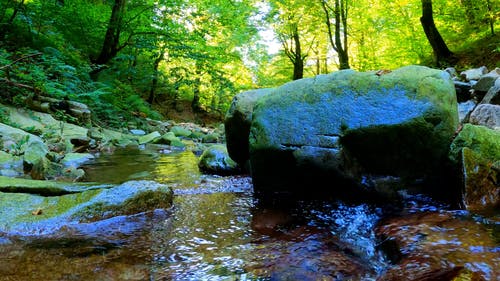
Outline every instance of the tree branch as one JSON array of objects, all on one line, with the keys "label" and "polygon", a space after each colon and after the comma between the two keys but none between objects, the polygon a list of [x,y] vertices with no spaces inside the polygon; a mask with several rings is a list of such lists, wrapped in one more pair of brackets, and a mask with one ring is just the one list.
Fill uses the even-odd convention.
[{"label": "tree branch", "polygon": [[31,57],[42,55],[44,53],[34,53],[36,54],[32,54],[24,56],[18,59],[7,65],[5,65],[1,67],[0,66],[0,70],[4,70],[3,69],[11,67],[13,65],[18,62],[22,60],[24,60]]}]

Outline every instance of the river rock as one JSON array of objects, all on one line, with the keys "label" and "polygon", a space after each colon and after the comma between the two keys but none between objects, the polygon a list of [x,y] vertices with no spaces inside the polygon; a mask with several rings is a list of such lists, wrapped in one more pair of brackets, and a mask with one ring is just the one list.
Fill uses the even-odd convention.
[{"label": "river rock", "polygon": [[472,87],[475,91],[486,92],[492,87],[494,86],[495,82],[500,76],[500,69],[496,69],[486,74],[482,75],[474,86]]},{"label": "river rock", "polygon": [[227,149],[231,158],[243,167],[249,159],[249,144],[248,140],[252,118],[253,108],[258,99],[271,93],[273,89],[267,88],[261,89],[247,91],[236,95],[233,99],[230,107],[225,117],[224,123]]},{"label": "river rock", "polygon": [[184,148],[186,146],[179,137],[178,137],[172,132],[167,132],[159,138],[157,139],[155,139],[154,143],[159,144],[165,144],[173,146],[178,147]]},{"label": "river rock", "polygon": [[153,142],[158,139],[161,138],[161,134],[157,131],[156,131],[149,134],[141,136],[139,136],[138,140],[139,144],[144,144]]},{"label": "river rock", "polygon": [[71,141],[75,139],[80,141],[83,140],[89,141],[88,132],[86,128],[69,123],[57,120],[49,114],[29,110],[10,107],[6,106],[2,106],[8,113],[10,122],[20,129],[31,132],[36,132],[41,135],[42,133],[53,138],[58,138],[67,141],[70,147],[67,149],[71,151]]},{"label": "river rock", "polygon": [[2,215],[0,219],[0,232],[10,235],[49,235],[72,228],[77,228],[81,231],[87,228],[95,232],[94,223],[119,216],[127,216],[157,209],[165,209],[170,207],[172,202],[172,191],[168,186],[150,181],[130,181],[108,189],[100,188],[79,193],[47,197],[23,193],[0,192],[0,211]]},{"label": "river rock", "polygon": [[481,101],[482,104],[493,104],[500,105],[500,77],[498,80],[497,78],[498,85],[495,85],[488,90],[488,91]]},{"label": "river rock", "polygon": [[181,126],[175,125],[177,126],[173,126],[170,130],[170,132],[173,132],[176,136],[181,137],[190,137],[192,133],[192,131],[188,129]]},{"label": "river rock", "polygon": [[485,126],[491,129],[500,129],[500,105],[486,104],[479,104],[474,110],[471,114],[469,122],[472,124]]},{"label": "river rock", "polygon": [[462,172],[463,181],[464,199],[465,206],[470,210],[476,212],[484,212],[500,206],[500,189],[499,185],[500,173],[496,163],[500,162],[500,131],[489,129],[483,126],[477,126],[470,124],[465,124],[463,128],[451,144],[450,157],[456,164]]},{"label": "river rock", "polygon": [[476,81],[480,79],[484,74],[488,73],[488,71],[487,67],[483,66],[481,66],[481,67],[473,69],[469,69],[461,72],[460,75],[463,79],[467,81],[476,80]]},{"label": "river rock", "polygon": [[406,280],[410,281],[435,280],[497,280],[500,275],[500,254],[498,250],[498,243],[491,234],[492,229],[467,217],[454,216],[451,212],[434,212],[411,214],[381,221],[375,231],[381,242],[380,248],[383,248],[394,265],[388,268],[377,280],[382,281],[393,281]]},{"label": "river rock", "polygon": [[204,173],[223,175],[237,174],[239,171],[238,164],[229,157],[227,149],[225,145],[215,144],[217,145],[212,145],[205,150],[203,152],[199,159],[198,166]]},{"label": "river rock", "polygon": [[253,109],[249,141],[249,146],[252,177],[256,190],[277,190],[286,191],[307,188],[307,191],[357,193],[349,188],[363,182],[365,177],[374,175],[404,178],[409,180],[430,179],[440,171],[447,155],[450,142],[458,123],[457,103],[454,86],[448,74],[442,71],[420,66],[407,66],[382,75],[372,72],[359,73],[350,69],[291,82],[273,90],[267,95],[259,99]]}]

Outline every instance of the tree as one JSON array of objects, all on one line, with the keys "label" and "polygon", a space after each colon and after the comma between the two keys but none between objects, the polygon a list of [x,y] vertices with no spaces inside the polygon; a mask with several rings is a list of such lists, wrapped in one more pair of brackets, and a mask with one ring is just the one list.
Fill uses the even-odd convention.
[{"label": "tree", "polygon": [[[24,8],[24,0],[18,2],[13,0],[6,1],[2,1],[0,4],[0,41],[3,41],[4,37],[11,27],[16,17]],[[12,10],[9,14],[8,10]]]},{"label": "tree", "polygon": [[125,47],[125,45],[120,45],[120,36],[122,29],[122,23],[124,15],[125,10],[126,0],[115,0],[113,5],[112,12],[107,28],[101,51],[98,57],[95,61],[96,64],[105,64],[115,57],[119,50]]},{"label": "tree", "polygon": [[278,55],[284,55],[292,63],[293,69],[292,79],[296,80],[304,77],[306,59],[316,43],[318,36],[322,31],[317,24],[317,15],[314,11],[318,8],[316,2],[295,1],[283,0],[274,0],[269,2],[270,10],[268,17],[268,21],[272,24],[274,30],[282,46],[282,52]]},{"label": "tree", "polygon": [[[338,55],[339,59],[339,69],[350,69],[349,60],[347,40],[348,34],[347,30],[348,6],[347,0],[334,0],[334,6],[332,7],[329,5],[327,0],[320,0],[323,10],[325,14],[325,23],[327,27],[329,39],[332,47]],[[334,17],[333,21],[334,27],[332,31],[332,18],[331,20],[332,13]]]},{"label": "tree", "polygon": [[421,0],[422,6],[422,15],[420,19],[423,28],[426,36],[433,50],[435,64],[439,65],[449,63],[453,59],[454,55],[449,49],[438,30],[434,22],[432,4],[432,0]]},{"label": "tree", "polygon": [[304,61],[308,54],[303,54],[301,45],[300,36],[298,28],[297,23],[292,23],[289,27],[289,31],[286,33],[280,33],[279,39],[283,46],[283,49],[286,55],[293,64],[293,74],[292,79],[295,80],[302,79],[304,74]]}]

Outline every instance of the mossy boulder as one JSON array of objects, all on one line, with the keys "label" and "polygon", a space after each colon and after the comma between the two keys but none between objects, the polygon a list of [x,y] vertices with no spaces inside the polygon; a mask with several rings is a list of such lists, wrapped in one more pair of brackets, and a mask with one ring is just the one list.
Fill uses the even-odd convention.
[{"label": "mossy boulder", "polygon": [[172,203],[172,191],[168,186],[150,181],[130,181],[111,188],[99,188],[72,194],[48,197],[24,193],[0,192],[0,211],[2,215],[0,219],[0,232],[12,235],[36,235],[53,234],[68,228],[78,226],[80,230],[87,228],[93,229],[92,223],[113,217],[131,215],[152,210],[169,208]]},{"label": "mossy boulder", "polygon": [[271,93],[274,90],[269,88],[263,88],[265,89],[260,89],[248,91],[236,95],[233,99],[230,107],[225,117],[224,125],[227,149],[230,156],[235,161],[241,166],[244,166],[249,159],[249,137],[253,108],[258,99]]},{"label": "mossy boulder", "polygon": [[161,134],[157,131],[156,131],[149,134],[141,136],[139,136],[138,141],[139,144],[144,144],[153,142],[158,139],[161,138]]},{"label": "mossy boulder", "polygon": [[469,124],[466,123],[451,145],[450,154],[450,158],[462,173],[462,179],[464,194],[464,203],[469,210],[476,212],[488,212],[500,208],[500,131],[490,129],[486,127]]},{"label": "mossy boulder", "polygon": [[181,126],[173,126],[170,130],[170,132],[173,132],[176,136],[181,137],[186,137],[186,138],[191,136],[192,132],[192,131]]},{"label": "mossy boulder", "polygon": [[218,144],[217,145],[213,145],[204,150],[202,154],[199,159],[198,166],[202,172],[210,174],[227,175],[231,174],[235,174],[239,172],[238,164],[229,157],[226,146]]},{"label": "mossy boulder", "polygon": [[182,148],[186,146],[179,137],[178,137],[172,132],[167,132],[159,138],[154,141],[155,143],[160,144],[165,144],[177,147],[181,147]]},{"label": "mossy boulder", "polygon": [[293,188],[301,189],[305,186],[312,186],[324,191],[339,191],[347,185],[353,186],[363,182],[366,177],[375,175],[399,177],[411,181],[433,178],[447,157],[450,142],[458,123],[457,104],[454,85],[446,72],[422,66],[407,66],[385,74],[345,70],[291,82],[273,90],[271,94],[258,99],[253,109],[249,140],[249,147],[252,177],[256,189],[272,189],[287,190]]}]

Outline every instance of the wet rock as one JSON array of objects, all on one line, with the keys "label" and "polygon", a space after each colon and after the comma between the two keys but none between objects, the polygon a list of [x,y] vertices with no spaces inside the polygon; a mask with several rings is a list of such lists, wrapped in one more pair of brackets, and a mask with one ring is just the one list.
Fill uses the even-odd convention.
[{"label": "wet rock", "polygon": [[344,246],[337,238],[326,231],[313,228],[313,227],[302,226],[286,231],[280,236],[273,235],[273,239],[260,247],[256,247],[255,251],[255,255],[261,257],[267,257],[264,263],[246,268],[246,271],[260,278],[274,280],[363,280],[363,277],[375,275],[372,271],[361,258],[357,257],[348,251],[344,251]]},{"label": "wet rock", "polygon": [[161,136],[161,138],[155,139],[154,143],[161,144],[165,144],[177,147],[184,147],[186,146],[179,137],[178,137],[172,132],[168,132]]},{"label": "wet rock", "polygon": [[92,189],[100,188],[106,186],[93,186],[87,183],[75,184],[77,183],[68,183],[49,180],[35,180],[19,178],[13,178],[4,176],[0,176],[0,192],[9,193],[21,193],[34,194],[46,196],[55,196],[68,194],[77,193]]},{"label": "wet rock", "polygon": [[192,133],[192,131],[181,126],[172,126],[174,127],[170,128],[170,132],[172,132],[178,137],[189,137]]},{"label": "wet rock", "polygon": [[463,164],[462,162],[463,172],[465,197],[464,199],[467,209],[476,212],[482,212],[500,208],[500,172],[495,167],[493,162],[487,160],[483,157],[469,148],[465,147],[462,151]]},{"label": "wet rock", "polygon": [[161,137],[161,134],[158,132],[156,131],[149,134],[143,136],[139,136],[138,141],[139,144],[144,144],[153,142]]},{"label": "wet rock", "polygon": [[462,174],[463,180],[464,199],[466,207],[470,210],[477,212],[482,212],[500,206],[500,200],[499,173],[495,168],[494,164],[500,160],[500,131],[492,130],[482,126],[477,126],[470,124],[465,124],[463,128],[451,144],[450,157],[456,164],[459,168]]},{"label": "wet rock", "polygon": [[315,186],[320,192],[340,192],[356,194],[352,186],[360,184],[364,174],[397,177],[414,180],[425,178],[429,179],[441,170],[447,155],[450,140],[458,124],[458,117],[455,90],[449,75],[443,71],[417,66],[408,66],[380,76],[372,72],[358,73],[350,69],[291,82],[273,90],[271,94],[259,99],[253,109],[249,141],[251,172],[256,190],[299,190],[307,186],[310,193]]},{"label": "wet rock", "polygon": [[240,171],[237,163],[232,160],[229,156],[225,145],[212,145],[205,150],[200,157],[198,164],[198,168],[205,173],[223,175],[238,174]]},{"label": "wet rock", "polygon": [[[51,235],[69,228],[78,228],[81,233],[87,229],[91,232],[98,225],[94,223],[115,217],[132,215],[157,209],[168,209],[172,203],[172,190],[167,186],[150,181],[130,181],[108,189],[101,188],[84,191],[79,193],[48,197],[23,193],[0,192],[0,211],[3,215],[0,219],[0,231],[9,235]],[[35,210],[40,210],[39,215],[33,215]]]},{"label": "wet rock", "polygon": [[455,217],[452,213],[440,212],[430,212],[428,213],[420,213],[389,219],[382,221],[376,229],[377,236],[382,240],[393,240],[397,245],[402,256],[399,260],[376,280],[384,280],[453,280],[460,277],[464,280],[495,280],[500,274],[500,255],[497,242],[491,235],[491,230],[483,225],[465,217]]},{"label": "wet rock", "polygon": [[67,153],[61,161],[61,164],[65,167],[75,167],[75,168],[79,167],[86,162],[87,162],[95,158],[93,154],[87,153]]}]

